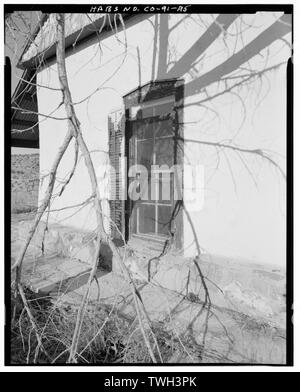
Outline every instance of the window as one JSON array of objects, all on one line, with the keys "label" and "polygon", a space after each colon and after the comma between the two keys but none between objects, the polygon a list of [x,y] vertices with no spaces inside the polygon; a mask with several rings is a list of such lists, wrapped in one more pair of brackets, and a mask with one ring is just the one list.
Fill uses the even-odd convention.
[{"label": "window", "polygon": [[129,199],[127,203],[127,212],[128,236],[164,241],[169,237],[174,230],[174,174],[172,170],[173,166],[176,162],[176,143],[177,127],[175,122],[177,90],[177,80],[172,80],[152,83],[134,91],[124,97],[126,113],[126,140],[128,160],[128,187]]}]

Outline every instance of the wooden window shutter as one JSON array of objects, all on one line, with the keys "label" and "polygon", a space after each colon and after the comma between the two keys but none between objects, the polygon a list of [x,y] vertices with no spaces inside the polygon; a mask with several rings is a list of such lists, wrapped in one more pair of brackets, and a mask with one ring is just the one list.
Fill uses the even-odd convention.
[{"label": "wooden window shutter", "polygon": [[109,145],[109,157],[111,168],[112,168],[110,176],[110,191],[111,195],[110,200],[110,215],[111,221],[110,228],[111,234],[113,238],[122,238],[121,233],[124,237],[125,230],[124,223],[125,219],[124,212],[125,203],[122,197],[122,193],[126,191],[124,188],[126,185],[126,176],[124,164],[125,150],[125,119],[124,110],[120,109],[109,114],[108,119]]}]

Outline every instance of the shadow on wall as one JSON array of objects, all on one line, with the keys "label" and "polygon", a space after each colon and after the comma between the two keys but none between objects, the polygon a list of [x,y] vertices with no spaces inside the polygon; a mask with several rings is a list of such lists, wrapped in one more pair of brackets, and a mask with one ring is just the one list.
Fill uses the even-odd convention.
[{"label": "shadow on wall", "polygon": [[[126,102],[138,104],[160,98],[160,94],[167,96],[166,91],[160,92],[159,83],[166,84],[172,80],[180,80],[188,73],[192,79],[183,86],[179,85],[175,93],[176,109],[174,139],[175,143],[174,156],[176,164],[179,157],[184,154],[184,142],[195,143],[215,148],[217,156],[225,150],[234,151],[238,154],[255,154],[261,158],[265,158],[280,171],[280,167],[260,150],[251,150],[244,148],[236,148],[233,144],[199,140],[185,139],[183,133],[184,122],[180,111],[183,107],[192,106],[201,107],[203,102],[210,101],[233,90],[240,85],[256,81],[263,72],[268,71],[267,65],[260,70],[247,72],[240,69],[241,65],[246,63],[274,42],[291,31],[290,15],[283,15],[276,21],[241,49],[232,54],[228,52],[227,58],[220,64],[200,76],[198,72],[193,72],[199,65],[208,48],[218,39],[223,39],[225,46],[226,34],[228,29],[238,22],[241,16],[237,14],[221,14],[208,26],[203,26],[203,32],[200,36],[184,54],[180,56],[176,53],[177,61],[171,61],[170,52],[177,50],[170,45],[170,34],[192,15],[187,15],[170,27],[170,15],[155,15],[153,24],[154,38],[151,73],[152,81],[146,86],[141,87],[141,79],[142,69],[139,49],[137,47],[137,60],[139,67],[139,88],[135,91],[126,95]],[[124,113],[109,115],[108,125],[109,133],[109,148],[110,162],[116,173],[115,177],[111,176],[112,183],[114,187],[112,191],[118,194],[123,181],[120,168],[120,158],[124,155],[129,157],[127,142],[123,140],[131,138],[130,129],[124,130]],[[122,235],[128,240],[128,227],[134,204],[129,202],[124,203],[120,200],[110,200],[110,207],[112,224],[111,229],[114,238],[122,239]],[[201,101],[185,104],[183,99],[193,96],[197,97],[201,94],[205,94]],[[171,221],[177,216],[183,205],[175,205]],[[210,96],[206,88],[217,83],[218,89]],[[225,76],[237,71],[241,71],[232,78]],[[188,215],[188,219],[192,227],[192,220]],[[126,114],[126,125],[128,119]]]},{"label": "shadow on wall", "polygon": [[[189,15],[179,21],[175,26],[169,27],[169,15],[156,15],[154,27],[154,48],[152,66],[152,72],[153,80],[155,74],[156,52],[158,49],[158,69],[156,79],[180,78],[191,71],[197,65],[208,48],[221,36],[226,37],[226,32],[233,23],[238,22],[240,15],[236,14],[220,14],[210,26],[205,28],[204,32],[194,44],[182,55],[178,61],[172,62],[168,60],[169,54],[169,37],[171,32],[179,26]],[[291,15],[285,14],[241,49],[233,54],[230,54],[226,60],[212,69],[198,77],[193,77],[193,80],[189,82],[185,85],[185,98],[203,91],[205,88],[214,83],[220,81],[226,75],[238,70],[242,65],[246,63],[263,50],[267,48],[274,42],[291,32]],[[250,71],[248,76],[252,76]]]}]

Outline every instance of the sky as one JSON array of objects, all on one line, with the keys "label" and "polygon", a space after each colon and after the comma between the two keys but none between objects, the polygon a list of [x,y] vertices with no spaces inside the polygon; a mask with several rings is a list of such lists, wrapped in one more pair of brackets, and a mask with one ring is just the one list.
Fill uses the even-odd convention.
[{"label": "sky", "polygon": [[6,21],[5,30],[5,56],[9,56],[11,63],[12,68],[11,83],[11,93],[13,94],[16,87],[19,81],[19,79],[22,75],[23,71],[16,66],[19,59],[26,43],[35,29],[41,13],[36,11],[23,11],[12,14]]}]

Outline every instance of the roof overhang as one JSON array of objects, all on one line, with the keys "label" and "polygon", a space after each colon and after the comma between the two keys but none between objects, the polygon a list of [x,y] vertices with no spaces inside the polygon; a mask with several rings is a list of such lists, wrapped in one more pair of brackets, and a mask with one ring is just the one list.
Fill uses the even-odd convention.
[{"label": "roof overhang", "polygon": [[[23,69],[30,68],[37,68],[47,60],[54,57],[56,54],[56,25],[55,20],[56,14],[48,14],[43,16],[36,30],[26,46],[17,65],[18,67]],[[121,21],[116,15],[99,13],[93,14],[85,14],[67,13],[65,16],[65,45],[66,49],[74,47],[74,43],[78,44],[103,31],[112,30],[120,25]],[[126,14],[122,15],[124,20],[129,18],[132,15]]]},{"label": "roof overhang", "polygon": [[11,146],[16,147],[24,147],[39,148],[39,140],[37,107],[37,103],[35,79],[35,74],[34,70],[25,70],[12,97],[11,106]]},{"label": "roof overhang", "polygon": [[[46,61],[56,57],[56,29],[55,14],[43,14],[34,33],[28,41],[25,47],[17,65],[18,68],[24,69],[23,75],[16,89],[12,98],[11,133],[11,145],[17,147],[26,147],[39,148],[39,136],[37,108],[36,83],[36,69],[46,62]],[[100,13],[92,14],[81,14],[71,13],[65,15],[65,46],[67,51],[70,48],[74,47],[74,43],[79,44],[84,42],[102,32],[109,31],[122,28],[122,21],[114,14],[104,14]],[[123,20],[126,21],[134,16],[130,14],[122,14]],[[145,14],[142,18],[149,18],[149,15]]]}]

